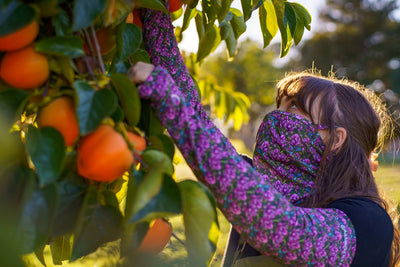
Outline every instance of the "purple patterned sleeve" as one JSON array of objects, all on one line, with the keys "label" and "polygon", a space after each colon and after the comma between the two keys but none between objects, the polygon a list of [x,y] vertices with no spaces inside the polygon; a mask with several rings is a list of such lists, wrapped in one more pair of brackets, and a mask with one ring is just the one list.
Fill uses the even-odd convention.
[{"label": "purple patterned sleeve", "polygon": [[355,254],[355,231],[349,219],[344,213],[337,209],[305,208],[294,206],[268,183],[268,179],[258,172],[239,155],[226,137],[211,123],[205,123],[177,86],[167,71],[161,67],[157,67],[149,78],[141,85],[139,90],[140,96],[151,100],[152,105],[164,126],[166,127],[198,179],[207,185],[212,192],[220,209],[240,234],[246,239],[249,244],[259,251],[283,263],[298,266],[349,266]]},{"label": "purple patterned sleeve", "polygon": [[141,9],[138,11],[143,22],[143,40],[146,50],[149,54],[152,64],[165,68],[173,78],[176,84],[182,91],[187,99],[191,104],[194,109],[199,111],[204,118],[208,120],[208,117],[202,107],[196,87],[191,77],[182,57],[178,47],[177,41],[175,37],[172,22],[170,15],[162,12],[149,9]]}]

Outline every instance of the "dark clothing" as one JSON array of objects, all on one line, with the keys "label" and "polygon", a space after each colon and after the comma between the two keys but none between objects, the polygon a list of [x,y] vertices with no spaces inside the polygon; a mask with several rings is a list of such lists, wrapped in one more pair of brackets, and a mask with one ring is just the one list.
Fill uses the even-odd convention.
[{"label": "dark clothing", "polygon": [[355,229],[356,235],[356,252],[351,267],[364,267],[369,266],[373,267],[382,266],[388,266],[389,262],[391,246],[393,238],[393,224],[390,217],[384,209],[373,201],[369,199],[360,197],[353,197],[336,200],[327,207],[330,208],[335,208],[344,212],[350,219]]},{"label": "dark clothing", "polygon": [[[351,197],[337,200],[331,203],[327,208],[335,208],[341,210],[348,216],[354,227],[356,234],[356,252],[351,267],[384,267],[388,266],[393,235],[393,224],[387,212],[380,206],[373,201],[369,199],[361,197]],[[235,257],[237,259],[261,255],[259,252],[246,243],[240,242],[240,235],[232,228],[228,241],[223,267],[230,267],[233,263]]]}]

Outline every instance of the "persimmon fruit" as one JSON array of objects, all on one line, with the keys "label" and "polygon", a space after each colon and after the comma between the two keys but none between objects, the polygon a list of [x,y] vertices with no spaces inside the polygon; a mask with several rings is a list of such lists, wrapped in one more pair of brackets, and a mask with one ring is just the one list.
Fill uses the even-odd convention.
[{"label": "persimmon fruit", "polygon": [[58,130],[62,135],[67,146],[71,145],[76,141],[79,136],[79,128],[77,118],[75,112],[74,104],[72,98],[64,96],[56,99],[51,102],[41,110],[39,114],[38,121],[40,127],[52,127]]},{"label": "persimmon fruit", "polygon": [[39,25],[37,20],[34,20],[28,24],[20,29],[17,30],[9,34],[0,37],[0,50],[3,51],[11,51],[20,49],[28,45],[34,41],[37,36],[39,32]]},{"label": "persimmon fruit", "polygon": [[132,23],[136,25],[141,28],[143,27],[142,22],[139,16],[138,11],[135,7],[131,13],[130,12],[131,18],[130,16],[131,20],[131,24]]},{"label": "persimmon fruit", "polygon": [[133,143],[135,151],[140,152],[142,152],[146,147],[146,142],[145,138],[137,134],[131,132],[127,132],[128,137],[131,142]]},{"label": "persimmon fruit", "polygon": [[14,87],[26,90],[30,90],[35,88],[43,84],[48,78],[50,73],[48,60],[45,55],[39,53],[34,50],[33,46],[28,46],[18,50],[8,52],[4,55],[0,64],[0,77],[8,84]]},{"label": "persimmon fruit", "polygon": [[[112,51],[116,46],[116,42],[115,31],[110,27],[102,27],[96,31],[96,38],[100,47],[100,51],[101,55],[105,55]],[[90,47],[87,41],[87,39],[84,43],[84,48],[85,52],[89,55],[91,54]],[[94,44],[94,39],[92,35],[89,35],[90,40],[93,46],[93,49],[95,49]]]},{"label": "persimmon fruit", "polygon": [[178,10],[182,7],[183,3],[179,0],[170,0],[169,3],[169,12],[172,13]]},{"label": "persimmon fruit", "polygon": [[111,182],[122,176],[124,172],[128,171],[133,162],[133,155],[122,135],[119,133],[110,125],[102,124],[93,132],[82,138],[78,149],[77,168],[80,175],[90,180],[101,182]]},{"label": "persimmon fruit", "polygon": [[161,218],[157,218],[150,227],[147,232],[145,236],[137,250],[139,252],[150,254],[154,254],[155,255],[161,252],[166,246],[171,238],[172,230],[170,223]]}]

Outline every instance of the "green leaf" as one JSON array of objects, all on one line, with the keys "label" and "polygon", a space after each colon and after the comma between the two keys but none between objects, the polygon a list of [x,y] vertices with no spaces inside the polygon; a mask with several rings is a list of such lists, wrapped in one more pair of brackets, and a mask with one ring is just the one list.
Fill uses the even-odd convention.
[{"label": "green leaf", "polygon": [[67,13],[63,10],[60,10],[62,11],[58,14],[52,17],[52,24],[54,28],[55,32],[56,35],[63,36],[70,35],[71,37],[73,33],[71,29],[71,19]]},{"label": "green leaf", "polygon": [[221,41],[221,39],[218,28],[216,25],[214,25],[208,29],[205,33],[203,37],[200,39],[197,54],[197,60],[198,62],[205,58],[207,56],[214,51]]},{"label": "green leaf", "polygon": [[56,181],[61,173],[64,159],[65,157],[65,145],[63,137],[56,129],[49,127],[45,127],[40,129],[30,126],[26,135],[26,146],[30,157],[35,167],[39,177],[39,182],[40,186],[45,186]]},{"label": "green leaf", "polygon": [[212,256],[214,251],[209,241],[209,232],[213,222],[215,219],[215,210],[206,193],[198,182],[191,180],[185,180],[178,184],[182,196],[183,206],[183,216],[186,240],[185,245],[188,252],[189,259],[193,266],[205,266]]},{"label": "green leaf", "polygon": [[24,207],[18,225],[18,230],[16,234],[17,238],[22,246],[22,253],[30,253],[45,245],[49,237],[58,202],[58,194],[55,185],[48,185],[46,187],[36,190]]},{"label": "green leaf", "polygon": [[18,4],[17,1],[13,1],[5,7],[0,8],[0,37],[14,32],[22,28],[27,25],[35,19],[37,15],[35,10],[31,5]]},{"label": "green leaf", "polygon": [[215,5],[215,1],[213,0],[203,0],[201,1],[203,16],[203,23],[205,26],[206,31],[213,26],[217,16]]},{"label": "green leaf", "polygon": [[77,31],[87,27],[91,25],[94,21],[97,18],[103,13],[105,9],[107,4],[107,0],[93,0],[89,1],[85,0],[75,0],[73,8],[73,21],[72,30]]},{"label": "green leaf", "polygon": [[196,13],[195,17],[196,28],[198,35],[200,41],[204,36],[205,32],[205,28],[203,22],[203,14],[201,12],[197,12],[197,15]]},{"label": "green leaf", "polygon": [[117,33],[117,37],[116,41],[117,45],[117,52],[116,56],[119,61],[124,61],[132,54],[139,49],[140,45],[142,42],[142,31],[137,25],[128,23],[122,23],[118,28]]},{"label": "green leaf", "polygon": [[149,136],[156,135],[164,133],[165,129],[156,115],[153,109],[152,109],[149,101],[141,99],[141,113],[140,120],[138,126],[141,129],[145,132],[146,136]]},{"label": "green leaf", "polygon": [[83,46],[83,40],[78,37],[54,36],[47,39],[43,39],[34,46],[36,51],[48,54],[62,55],[66,56],[70,58],[75,58],[84,55]]},{"label": "green leaf", "polygon": [[252,8],[251,1],[253,0],[241,0],[241,4],[244,17],[245,22],[246,21],[251,17],[252,12]]},{"label": "green leaf", "polygon": [[189,26],[190,22],[196,15],[198,11],[195,9],[186,8],[185,10],[183,19],[181,32],[185,31]]},{"label": "green leaf", "polygon": [[152,168],[143,178],[137,185],[131,183],[134,183],[133,179],[129,181],[128,186],[128,191],[131,195],[128,197],[130,198],[129,203],[129,207],[127,202],[126,218],[132,223],[133,216],[139,211],[147,205],[151,200],[153,198],[160,192],[163,182],[164,176],[163,171],[159,168]]},{"label": "green leaf", "polygon": [[150,145],[146,148],[151,149],[156,149],[161,151],[165,153],[170,159],[172,162],[175,152],[175,147],[172,138],[164,134],[160,134],[156,135],[153,135],[148,138]]},{"label": "green leaf", "polygon": [[168,13],[168,11],[165,6],[163,2],[160,0],[135,0],[135,7],[140,7],[157,10],[161,11],[165,13]]},{"label": "green leaf", "polygon": [[301,40],[304,32],[304,28],[305,28],[310,31],[311,16],[307,10],[301,5],[297,3],[291,3],[292,6],[296,14],[297,24],[296,22],[296,27],[293,39],[294,39],[295,45],[297,45]]},{"label": "green leaf", "polygon": [[71,235],[64,235],[57,237],[53,238],[52,243],[51,241],[50,247],[52,255],[53,263],[55,265],[62,265],[62,261],[67,260],[69,260],[71,256],[72,248]]},{"label": "green leaf", "polygon": [[24,106],[28,99],[28,94],[26,91],[14,89],[7,89],[0,92],[0,108],[2,115],[1,120],[2,118],[5,127],[7,127],[7,130],[18,120],[22,112]]},{"label": "green leaf", "polygon": [[86,81],[80,80],[76,80],[74,83],[74,87],[76,90],[79,101],[78,100],[77,114],[79,121],[79,125],[80,133],[83,135],[87,134],[95,130],[99,126],[103,119],[111,115],[115,110],[117,106],[117,98],[114,92],[108,89],[102,89],[98,91],[94,90]]},{"label": "green leaf", "polygon": [[59,194],[60,199],[59,204],[54,221],[54,226],[52,229],[52,236],[61,236],[71,232],[74,228],[79,215],[79,211],[82,207],[85,195],[87,188],[87,186],[82,179],[76,172],[76,157],[67,157],[66,161],[69,163],[64,165],[64,169],[66,173],[62,175],[62,180],[57,183]]},{"label": "green leaf", "polygon": [[119,238],[121,234],[123,217],[119,210],[111,206],[103,206],[97,203],[97,190],[95,187],[91,187],[88,191],[78,219],[77,226],[74,232],[75,237],[72,250],[71,261],[75,260],[81,257],[89,254],[93,252],[101,245],[107,242],[113,241]]},{"label": "green leaf", "polygon": [[259,17],[261,29],[263,37],[263,46],[264,48],[268,46],[275,35],[277,34],[278,30],[278,26],[277,19],[274,6],[271,0],[268,0],[264,2],[264,3],[259,9]]},{"label": "green leaf", "polygon": [[42,245],[42,246],[35,250],[34,252],[38,260],[45,266],[46,266],[44,255],[43,250],[44,252],[45,245]]},{"label": "green leaf", "polygon": [[278,23],[279,30],[281,34],[281,48],[280,57],[284,57],[289,51],[292,44],[292,39],[290,27],[288,25],[288,19],[284,16],[286,16],[285,11],[285,3],[281,1],[277,0],[272,0],[274,6],[277,19]]},{"label": "green leaf", "polygon": [[284,21],[285,26],[290,28],[290,36],[294,36],[295,31],[297,22],[296,14],[293,7],[292,6],[289,2],[285,2]]},{"label": "green leaf", "polygon": [[111,74],[111,81],[117,93],[124,112],[129,125],[132,126],[136,126],[140,119],[141,104],[140,99],[137,88],[128,77],[124,74]]},{"label": "green leaf", "polygon": [[230,11],[232,14],[233,15],[231,20],[230,22],[232,26],[234,34],[235,39],[238,39],[242,33],[243,34],[245,32],[247,27],[244,21],[244,17],[243,16],[239,10],[234,8],[231,8]]},{"label": "green leaf", "polygon": [[191,9],[197,8],[196,7],[198,4],[199,0],[180,0],[183,2],[181,3],[187,4],[187,7]]},{"label": "green leaf", "polygon": [[218,11],[218,17],[219,21],[221,21],[225,18],[229,11],[231,5],[233,1],[234,0],[221,0],[221,6],[219,10]]},{"label": "green leaf", "polygon": [[174,171],[174,166],[173,168],[172,162],[168,155],[160,151],[152,149],[146,149],[142,154],[141,156],[143,160],[146,164],[149,169],[157,168],[161,170],[164,173],[169,175],[173,175]]},{"label": "green leaf", "polygon": [[157,218],[181,213],[181,197],[179,189],[173,178],[167,175],[164,175],[163,183],[161,189],[158,194],[149,201],[144,207],[134,214],[133,218],[129,221],[132,223],[145,220],[149,220]]},{"label": "green leaf", "polygon": [[134,64],[140,61],[143,62],[147,63],[151,63],[150,58],[146,50],[140,49],[138,49],[135,53],[130,56],[130,58],[133,64]]},{"label": "green leaf", "polygon": [[236,47],[237,43],[234,32],[232,27],[229,27],[228,29],[227,36],[225,40],[229,57],[232,58],[233,58],[236,52]]}]

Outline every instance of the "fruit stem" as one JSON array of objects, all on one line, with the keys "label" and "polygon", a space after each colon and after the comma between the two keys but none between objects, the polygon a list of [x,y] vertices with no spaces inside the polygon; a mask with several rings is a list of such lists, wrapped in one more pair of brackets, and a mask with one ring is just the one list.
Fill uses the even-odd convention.
[{"label": "fruit stem", "polygon": [[183,245],[185,245],[185,244],[176,234],[172,232],[171,235],[176,239]]},{"label": "fruit stem", "polygon": [[90,76],[91,76],[92,80],[96,80],[96,78],[93,71],[92,67],[88,60],[87,56],[84,55],[83,58],[85,63]]},{"label": "fruit stem", "polygon": [[133,154],[135,161],[140,162],[141,165],[148,170],[149,168],[149,166],[141,159],[143,158],[138,157],[136,153],[133,153]]},{"label": "fruit stem", "polygon": [[100,67],[102,73],[105,74],[106,72],[102,58],[100,47],[100,45],[99,45],[95,30],[93,25],[90,26],[91,33],[93,37],[94,43],[94,45],[96,52]]},{"label": "fruit stem", "polygon": [[45,97],[48,95],[49,85],[49,80],[46,81],[46,82],[42,96]]}]

